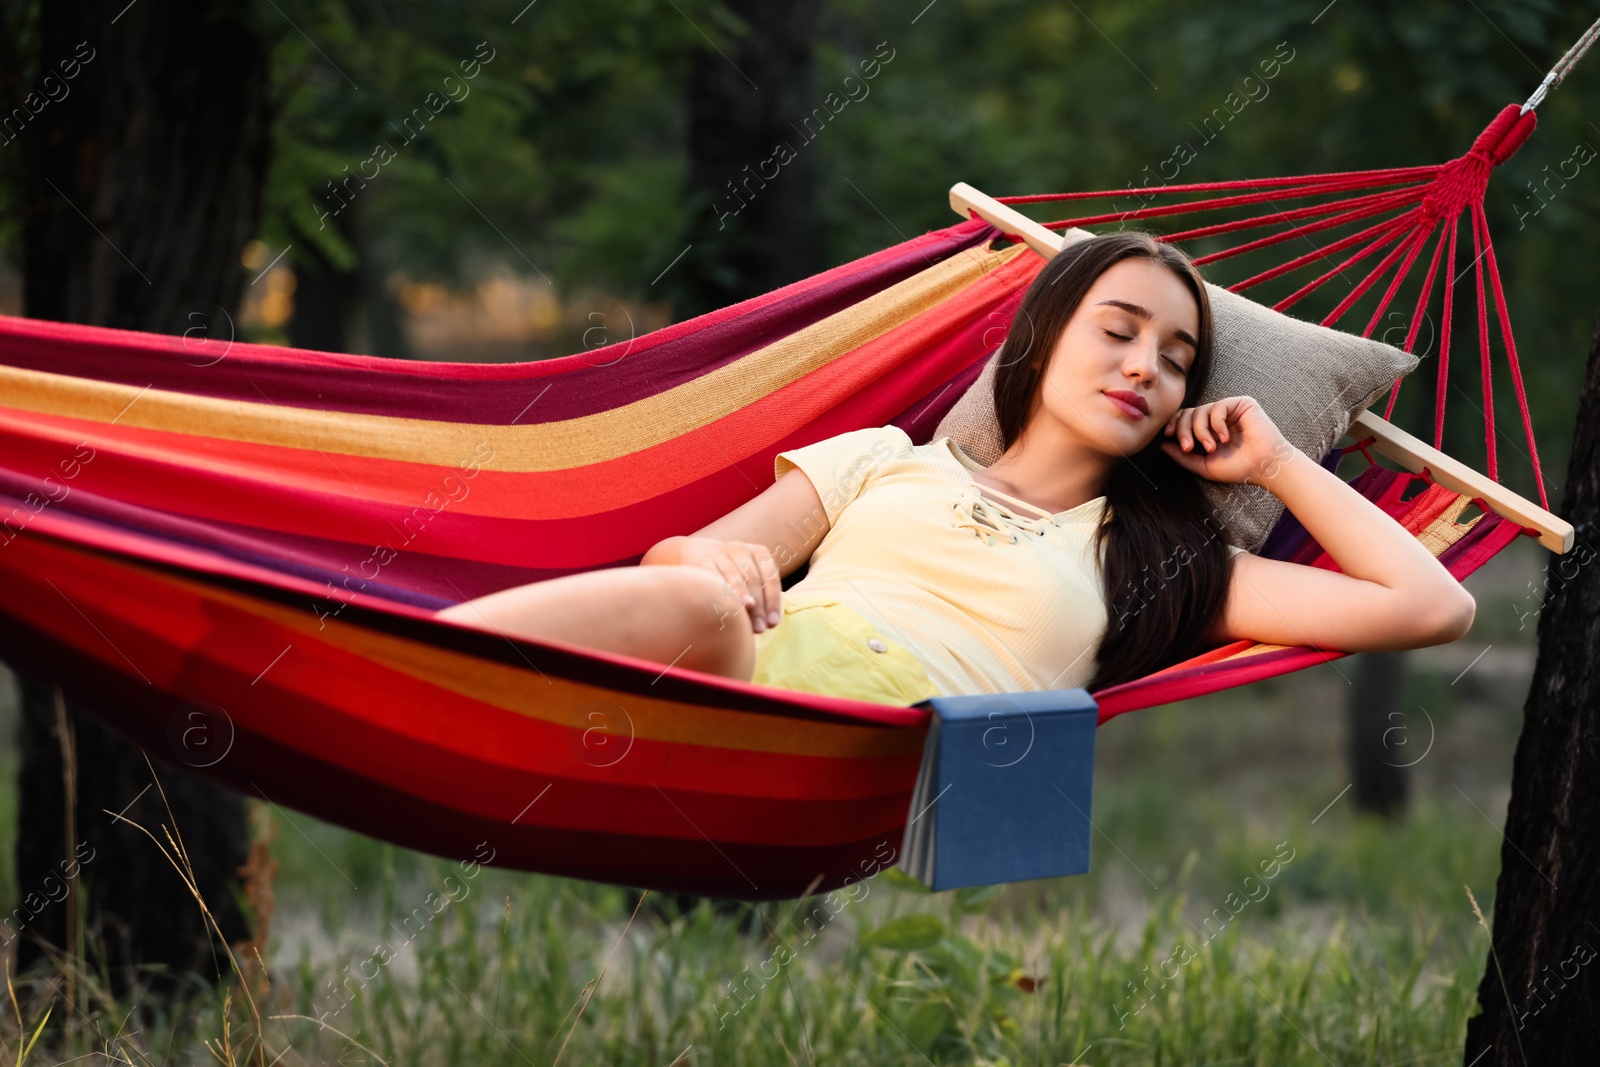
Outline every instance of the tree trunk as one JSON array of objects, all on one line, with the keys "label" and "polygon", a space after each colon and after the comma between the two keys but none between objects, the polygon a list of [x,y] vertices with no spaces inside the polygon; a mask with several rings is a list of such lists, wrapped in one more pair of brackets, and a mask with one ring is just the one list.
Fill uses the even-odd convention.
[{"label": "tree trunk", "polygon": [[[38,77],[70,85],[70,93],[35,109],[21,137],[25,313],[28,317],[188,335],[200,341],[228,342],[243,279],[240,253],[258,227],[270,142],[267,53],[250,20],[249,5],[225,0],[177,0],[129,5],[125,0],[43,3],[39,10]],[[44,945],[68,946],[76,917],[86,926],[89,967],[105,966],[117,990],[126,992],[140,966],[165,965],[170,971],[150,975],[158,992],[170,992],[191,972],[214,977],[220,955],[192,897],[154,843],[126,823],[114,823],[107,809],[153,829],[176,820],[203,895],[230,941],[249,936],[248,922],[236,902],[249,845],[244,800],[183,772],[162,770],[161,789],[153,788],[145,756],[75,706],[58,713],[52,685],[24,677],[17,879],[26,915],[6,935],[17,940],[19,967],[40,959]],[[55,904],[51,889],[68,870],[78,873],[78,892]],[[63,748],[75,750],[74,764],[63,766]],[[154,755],[169,762],[184,755],[176,751]],[[14,97],[19,77],[6,79]]]},{"label": "tree trunk", "polygon": [[363,202],[357,200],[332,216],[332,224],[356,256],[354,265],[344,269],[325,256],[308,234],[298,232],[289,258],[296,277],[293,311],[289,326],[289,341],[293,347],[330,352],[362,351],[366,354],[391,358],[414,358],[404,327],[404,314],[386,287],[386,280],[374,259],[365,224]]},{"label": "tree trunk", "polygon": [[1565,556],[1549,558],[1546,595],[1539,614],[1536,664],[1516,753],[1493,914],[1492,950],[1477,994],[1482,1013],[1468,1021],[1464,1062],[1476,1066],[1532,1064],[1560,1067],[1592,1064],[1600,1037],[1600,938],[1600,791],[1593,785],[1600,776],[1600,675],[1595,654],[1600,647],[1600,570],[1594,564],[1596,524],[1600,514],[1600,323],[1598,319],[1581,393],[1561,515],[1576,528],[1575,548]]},{"label": "tree trunk", "polygon": [[[814,139],[826,134],[825,117],[832,117],[814,91],[812,73],[820,0],[735,0],[727,6],[749,27],[748,35],[717,50],[705,48],[695,53],[688,82],[690,185],[697,211],[689,232],[690,249],[667,280],[681,318],[711,310],[769,291],[813,272],[817,248],[813,237],[816,163]],[[820,107],[825,122],[804,123]]]},{"label": "tree trunk", "polygon": [[1402,706],[1407,657],[1404,651],[1365,653],[1358,657],[1347,705],[1347,752],[1353,775],[1352,801],[1359,810],[1395,818],[1403,813],[1407,797],[1407,768],[1417,746],[1407,744],[1410,728],[1408,710]]},{"label": "tree trunk", "polygon": [[[288,257],[296,280],[291,317],[288,324],[288,340],[292,347],[325,352],[347,352],[351,326],[361,299],[359,278],[354,270],[341,270],[304,233],[297,233],[293,250]],[[354,240],[346,223],[335,217],[334,225],[341,228],[347,241]]]}]

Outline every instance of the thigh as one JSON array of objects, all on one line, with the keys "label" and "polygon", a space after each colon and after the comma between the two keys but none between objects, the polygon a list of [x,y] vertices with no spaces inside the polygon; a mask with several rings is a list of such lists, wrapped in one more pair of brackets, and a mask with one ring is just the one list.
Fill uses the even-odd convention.
[{"label": "thigh", "polygon": [[509,635],[565,642],[748,680],[754,656],[753,628],[741,598],[719,576],[703,568],[669,565],[602,569],[503,590],[438,611],[436,617]]}]

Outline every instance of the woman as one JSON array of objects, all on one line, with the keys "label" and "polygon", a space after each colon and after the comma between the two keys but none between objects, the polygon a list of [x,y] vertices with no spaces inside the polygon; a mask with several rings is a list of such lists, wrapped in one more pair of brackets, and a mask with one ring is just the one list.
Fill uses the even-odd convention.
[{"label": "woman", "polygon": [[[1414,648],[1456,640],[1472,623],[1475,601],[1422,545],[1382,511],[1286,440],[1253,398],[1240,396],[1197,405],[1210,369],[1212,322],[1204,283],[1185,255],[1145,234],[1124,232],[1076,242],[1051,259],[1025,294],[997,367],[994,398],[1005,452],[982,468],[947,437],[918,447],[896,426],[852,431],[776,457],[776,483],[754,499],[691,535],[669,537],[650,548],[637,567],[604,569],[510,589],[445,609],[439,617],[504,633],[597,648],[759,683],[893,704],[913,704],[931,695],[1116,685],[1236,638],[1353,652]],[[1277,496],[1340,566],[1343,573],[1262,558],[1223,544],[1200,479],[1262,485]],[[804,564],[808,574],[786,592],[780,581]]]}]

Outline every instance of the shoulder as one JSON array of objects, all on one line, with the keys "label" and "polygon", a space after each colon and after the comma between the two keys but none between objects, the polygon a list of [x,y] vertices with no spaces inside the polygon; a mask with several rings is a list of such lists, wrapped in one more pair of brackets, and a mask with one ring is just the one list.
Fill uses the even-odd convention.
[{"label": "shoulder", "polygon": [[853,430],[779,453],[774,457],[774,477],[779,480],[795,468],[802,470],[812,483],[822,501],[830,523],[834,522],[844,507],[887,470],[893,470],[913,456],[916,450],[908,434],[897,426],[882,426]]},{"label": "shoulder", "polygon": [[869,450],[899,454],[910,453],[920,447],[915,445],[907,432],[895,425],[879,426],[849,432],[839,437],[866,445]]},{"label": "shoulder", "polygon": [[871,450],[886,451],[894,453],[907,453],[917,448],[907,432],[895,425],[877,426],[849,432],[839,436],[867,445]]},{"label": "shoulder", "polygon": [[847,431],[780,454],[780,456],[808,454],[840,459],[867,456],[883,461],[912,454],[917,451],[906,431],[894,426],[881,426]]}]

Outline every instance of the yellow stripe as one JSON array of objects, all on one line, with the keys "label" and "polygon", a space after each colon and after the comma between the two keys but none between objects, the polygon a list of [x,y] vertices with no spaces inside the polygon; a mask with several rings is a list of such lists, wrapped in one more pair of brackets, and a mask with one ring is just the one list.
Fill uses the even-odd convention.
[{"label": "yellow stripe", "polygon": [[217,439],[419,463],[456,464],[486,443],[494,452],[484,468],[507,472],[561,471],[618,458],[676,438],[757,401],[866,344],[955,295],[1027,249],[1020,244],[1004,250],[967,249],[887,289],[749,355],[681,385],[615,409],[563,421],[522,426],[480,425],[308,409],[274,404],[265,394],[261,403],[207,397],[0,366],[0,392],[6,407]]},{"label": "yellow stripe", "polygon": [[1456,499],[1437,517],[1417,534],[1417,538],[1430,553],[1436,557],[1462,538],[1484,516],[1480,514],[1465,525],[1458,524],[1456,520],[1471,503],[1471,498],[1463,494],[1457,494]]},{"label": "yellow stripe", "polygon": [[1261,654],[1286,649],[1302,647],[1263,643],[1258,643],[1250,647],[1213,662],[1218,663],[1228,662]]}]

